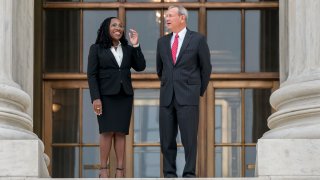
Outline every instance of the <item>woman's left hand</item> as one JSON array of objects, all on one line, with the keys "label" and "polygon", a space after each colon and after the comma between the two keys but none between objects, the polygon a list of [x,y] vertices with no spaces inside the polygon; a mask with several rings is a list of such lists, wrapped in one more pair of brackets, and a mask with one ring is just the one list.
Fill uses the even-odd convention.
[{"label": "woman's left hand", "polygon": [[132,45],[137,45],[138,43],[138,35],[137,31],[133,30],[135,29],[130,29],[129,32],[129,38]]}]

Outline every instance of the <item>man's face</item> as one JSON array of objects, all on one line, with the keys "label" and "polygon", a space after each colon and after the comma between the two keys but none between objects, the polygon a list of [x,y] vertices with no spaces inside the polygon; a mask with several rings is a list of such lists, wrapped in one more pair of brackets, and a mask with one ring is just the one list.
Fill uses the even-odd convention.
[{"label": "man's face", "polygon": [[172,8],[167,11],[165,16],[166,18],[166,27],[171,31],[176,33],[179,32],[184,25],[184,19],[185,19],[183,15],[179,15],[178,12],[178,8]]}]

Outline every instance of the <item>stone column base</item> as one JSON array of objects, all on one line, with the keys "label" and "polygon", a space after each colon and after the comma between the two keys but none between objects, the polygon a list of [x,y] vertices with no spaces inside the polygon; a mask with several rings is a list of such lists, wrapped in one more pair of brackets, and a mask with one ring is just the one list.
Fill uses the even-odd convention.
[{"label": "stone column base", "polygon": [[274,177],[274,179],[280,178],[286,179],[286,178],[290,179],[290,177],[300,178],[304,179],[305,178],[316,177],[320,179],[320,139],[259,139],[257,145],[257,151],[256,174],[260,177],[268,176],[269,177]]},{"label": "stone column base", "polygon": [[0,178],[3,177],[49,177],[49,175],[44,158],[45,158],[42,147],[39,140],[0,140]]}]

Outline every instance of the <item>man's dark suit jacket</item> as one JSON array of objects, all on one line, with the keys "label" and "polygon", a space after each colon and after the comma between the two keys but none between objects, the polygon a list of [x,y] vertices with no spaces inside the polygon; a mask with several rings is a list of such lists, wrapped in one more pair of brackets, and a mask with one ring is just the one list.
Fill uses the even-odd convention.
[{"label": "man's dark suit jacket", "polygon": [[133,95],[133,90],[132,86],[131,73],[130,71],[131,67],[137,71],[142,71],[146,68],[146,63],[140,47],[140,46],[135,48],[131,46],[127,45],[127,46],[122,45],[123,55],[122,63],[120,68],[113,54],[110,49],[106,49],[97,44],[93,44],[90,48],[88,63],[87,74],[90,92],[91,100],[100,99],[100,95],[112,95],[117,94],[120,90],[122,84],[125,93],[129,95]]},{"label": "man's dark suit jacket", "polygon": [[157,53],[157,74],[161,81],[160,98],[160,106],[169,106],[172,100],[173,91],[178,104],[183,105],[199,105],[199,97],[203,95],[207,87],[210,77],[212,67],[210,61],[210,56],[209,49],[204,36],[196,32],[187,29],[187,31],[182,45],[175,66],[173,63],[171,52],[171,43],[170,43],[173,33],[164,36],[158,40]]}]

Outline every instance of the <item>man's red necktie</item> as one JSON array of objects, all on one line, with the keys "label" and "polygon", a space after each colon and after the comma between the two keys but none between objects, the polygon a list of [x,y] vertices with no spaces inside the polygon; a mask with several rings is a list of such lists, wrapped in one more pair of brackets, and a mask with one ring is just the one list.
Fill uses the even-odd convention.
[{"label": "man's red necktie", "polygon": [[175,37],[172,47],[172,52],[173,64],[177,63],[176,62],[176,58],[178,47],[178,40],[179,42],[178,38],[179,38],[178,34],[176,34]]}]

